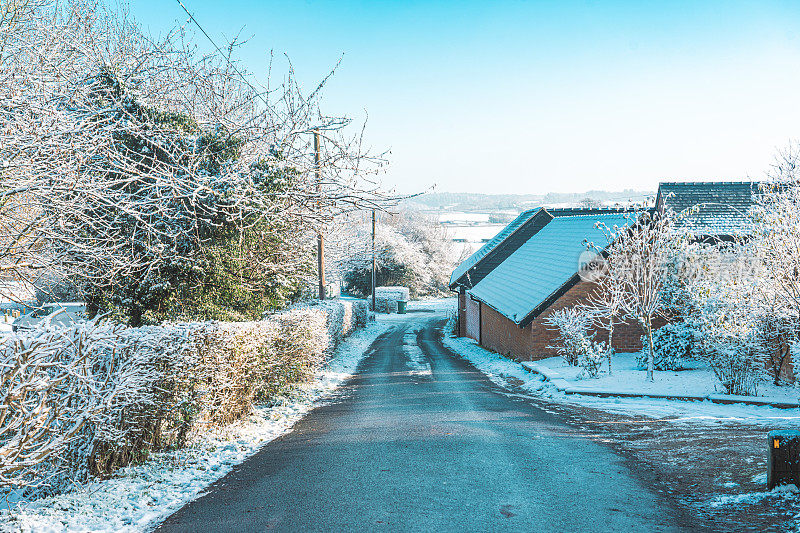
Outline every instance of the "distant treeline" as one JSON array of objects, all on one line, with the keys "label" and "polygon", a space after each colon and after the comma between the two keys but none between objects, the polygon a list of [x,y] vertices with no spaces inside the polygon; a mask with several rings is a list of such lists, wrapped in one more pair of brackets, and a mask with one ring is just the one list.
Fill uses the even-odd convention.
[{"label": "distant treeline", "polygon": [[595,190],[579,193],[520,194],[453,193],[449,192],[429,193],[416,197],[407,201],[408,206],[429,209],[445,209],[455,211],[492,211],[503,210],[520,211],[543,205],[569,203],[580,204],[589,200],[596,202],[616,202],[641,201],[656,194],[650,191],[638,191],[631,189],[626,189],[622,191],[605,191]]}]

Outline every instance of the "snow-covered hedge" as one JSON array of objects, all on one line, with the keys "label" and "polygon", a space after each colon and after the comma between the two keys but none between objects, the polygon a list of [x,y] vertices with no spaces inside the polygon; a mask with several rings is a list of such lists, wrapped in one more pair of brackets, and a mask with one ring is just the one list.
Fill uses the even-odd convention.
[{"label": "snow-covered hedge", "polygon": [[376,287],[376,311],[383,311],[389,313],[397,312],[398,308],[398,301],[408,301],[410,296],[409,288],[398,286],[385,286],[381,287]]},{"label": "snow-covered hedge", "polygon": [[185,445],[195,433],[234,421],[250,413],[255,402],[266,402],[286,388],[308,379],[341,338],[367,322],[367,302],[330,302],[323,305],[301,307],[254,322],[174,324],[132,328],[96,321],[60,329],[36,330],[6,337],[0,344],[0,485],[21,490],[28,498],[56,492],[91,475],[107,476],[117,468],[145,458],[151,452]]},{"label": "snow-covered hedge", "polygon": [[[683,370],[686,360],[698,358],[699,343],[698,334],[694,328],[682,322],[675,322],[666,325],[653,332],[653,344],[654,352],[653,356],[654,370]],[[644,351],[635,356],[639,367],[643,369],[647,368],[648,354]],[[647,346],[647,337],[642,335],[642,346]]]}]

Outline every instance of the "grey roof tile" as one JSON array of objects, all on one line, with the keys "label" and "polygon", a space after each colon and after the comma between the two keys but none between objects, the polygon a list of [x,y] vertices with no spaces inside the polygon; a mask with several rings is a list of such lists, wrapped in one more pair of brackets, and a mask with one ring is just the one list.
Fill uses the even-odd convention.
[{"label": "grey roof tile", "polygon": [[760,184],[756,182],[665,182],[660,184],[657,200],[657,208],[661,210],[666,208],[676,212],[676,226],[702,236],[717,236],[745,234],[751,230],[751,222],[749,213],[757,198]]},{"label": "grey roof tile", "polygon": [[580,254],[586,250],[585,241],[605,242],[602,233],[596,226],[599,221],[610,227],[626,225],[632,214],[623,212],[607,213],[584,215],[557,216],[528,240],[469,291],[473,297],[493,308],[514,322],[519,324],[543,302],[562,287],[577,273]]}]

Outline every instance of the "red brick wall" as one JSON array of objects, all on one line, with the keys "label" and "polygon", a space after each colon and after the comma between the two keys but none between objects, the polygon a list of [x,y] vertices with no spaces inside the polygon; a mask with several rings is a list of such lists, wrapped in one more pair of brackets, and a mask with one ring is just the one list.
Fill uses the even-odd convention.
[{"label": "red brick wall", "polygon": [[[777,370],[779,381],[785,383],[794,383],[795,379],[795,375],[789,351],[791,346],[779,341],[773,340],[771,348],[765,361],[765,366],[769,375],[774,377]],[[775,367],[780,363],[780,368]],[[783,360],[781,365],[781,358]]]},{"label": "red brick wall", "polygon": [[[550,347],[556,345],[557,330],[545,323],[546,317],[559,309],[572,306],[587,299],[594,289],[593,283],[581,281],[572,288],[528,326],[521,328],[508,319],[486,305],[482,306],[481,340],[484,347],[505,355],[522,360],[536,360],[557,355],[557,350]],[[615,325],[613,343],[616,352],[635,352],[640,350],[642,330],[636,321]],[[607,341],[607,330],[597,328],[594,332],[598,340]]]}]

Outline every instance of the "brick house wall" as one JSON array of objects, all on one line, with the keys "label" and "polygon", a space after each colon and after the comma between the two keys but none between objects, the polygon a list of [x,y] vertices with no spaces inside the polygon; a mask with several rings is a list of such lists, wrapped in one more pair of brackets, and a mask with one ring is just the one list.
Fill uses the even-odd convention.
[{"label": "brick house wall", "polygon": [[[490,350],[521,360],[535,360],[558,355],[557,351],[550,347],[556,345],[557,330],[545,323],[546,318],[555,311],[587,300],[594,288],[594,283],[581,281],[569,290],[558,300],[523,329],[493,309],[485,305],[481,305],[481,344]],[[613,343],[615,351],[622,353],[640,351],[641,345],[642,328],[634,320],[615,325]],[[597,327],[594,331],[598,340],[607,341],[607,330]],[[659,321],[656,327],[663,325],[664,321]]]},{"label": "brick house wall", "polygon": [[770,344],[770,348],[767,353],[768,356],[765,361],[765,367],[769,376],[774,377],[777,372],[779,381],[785,383],[795,383],[795,374],[790,354],[791,346],[775,338]]}]

